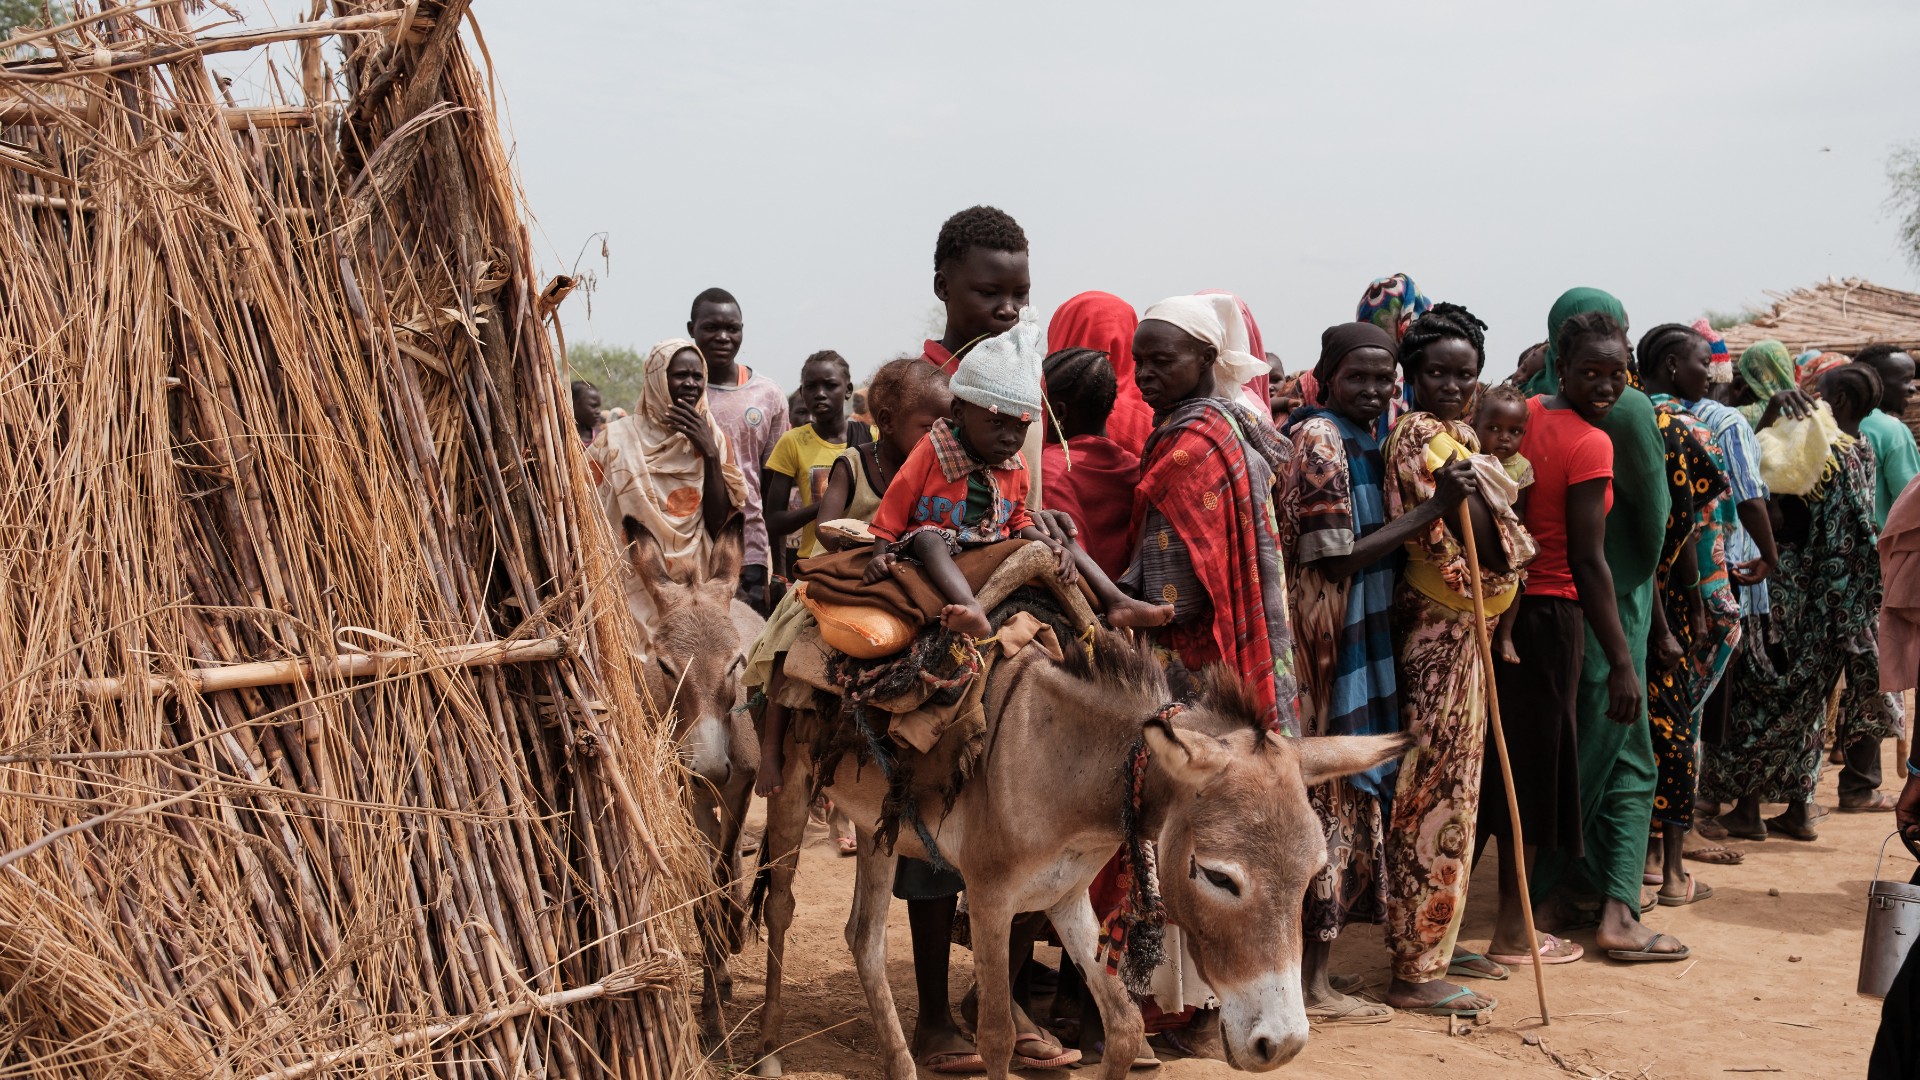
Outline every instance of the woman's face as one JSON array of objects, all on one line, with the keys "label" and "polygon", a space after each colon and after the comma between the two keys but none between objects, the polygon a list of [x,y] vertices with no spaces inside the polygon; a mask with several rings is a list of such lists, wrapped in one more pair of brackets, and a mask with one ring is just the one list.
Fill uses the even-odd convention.
[{"label": "woman's face", "polygon": [[697,404],[704,393],[706,385],[705,365],[699,353],[693,349],[681,349],[671,359],[666,370],[670,401],[691,405]]},{"label": "woman's face", "polygon": [[1386,410],[1393,392],[1396,366],[1393,356],[1383,348],[1364,347],[1348,353],[1339,361],[1332,377],[1326,386],[1329,408],[1340,415],[1361,425],[1371,424]]},{"label": "woman's face", "polygon": [[1623,337],[1586,338],[1579,341],[1571,353],[1560,358],[1562,394],[1577,413],[1590,422],[1598,423],[1617,402],[1627,386],[1629,349]]},{"label": "woman's face", "polygon": [[1216,358],[1215,350],[1170,323],[1154,319],[1140,322],[1134,338],[1135,383],[1142,397],[1157,415],[1165,415],[1185,400],[1214,396],[1213,366]]},{"label": "woman's face", "polygon": [[1464,338],[1448,337],[1434,342],[1425,349],[1423,361],[1414,380],[1414,404],[1442,420],[1459,420],[1478,383],[1480,361],[1478,352]]},{"label": "woman's face", "polygon": [[1711,357],[1711,346],[1703,339],[1691,335],[1682,345],[1668,352],[1665,361],[1670,367],[1669,380],[1678,396],[1687,401],[1696,401],[1705,397],[1710,383],[1709,372]]}]

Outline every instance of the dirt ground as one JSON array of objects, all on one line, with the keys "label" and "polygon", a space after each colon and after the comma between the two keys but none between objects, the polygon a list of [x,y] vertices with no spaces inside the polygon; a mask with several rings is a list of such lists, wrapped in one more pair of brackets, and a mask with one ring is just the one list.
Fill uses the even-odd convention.
[{"label": "dirt ground", "polygon": [[[1611,1077],[1620,1080],[1727,1080],[1747,1075],[1854,1080],[1863,1075],[1881,1004],[1855,993],[1867,891],[1879,842],[1892,830],[1892,814],[1832,814],[1819,822],[1817,842],[1733,843],[1748,856],[1740,867],[1691,865],[1716,896],[1687,908],[1656,908],[1645,921],[1691,946],[1690,961],[1632,967],[1598,958],[1590,931],[1571,935],[1588,947],[1587,960],[1546,970],[1553,1024],[1541,1027],[1531,975],[1522,969],[1507,983],[1472,982],[1501,1001],[1490,1024],[1449,1037],[1445,1019],[1397,1014],[1389,1025],[1316,1028],[1308,1047],[1282,1074],[1362,1080],[1400,1076],[1471,1080],[1487,1075]],[[790,938],[786,1067],[788,1077],[879,1077],[877,1042],[842,933],[852,882],[852,861],[839,858],[823,828],[812,827],[797,881],[799,908]],[[752,1062],[765,953],[755,944],[735,961],[737,1003],[727,1015],[736,1030],[730,1061],[723,1052],[718,1065],[738,1069]],[[1378,927],[1351,928],[1335,947],[1335,971],[1360,971],[1376,989],[1385,987],[1388,966]],[[894,904],[889,931],[889,971],[907,1030],[912,1030],[914,1001],[904,905]],[[1222,1061],[1172,1060],[1148,1076],[1187,1080],[1231,1075]],[[1484,949],[1493,912],[1485,901],[1469,904],[1462,942]],[[955,948],[953,997],[957,1002],[971,976],[971,954]],[[1895,842],[1883,876],[1906,879],[1914,865]],[[1492,859],[1474,877],[1472,897],[1494,896]],[[1893,792],[1904,773],[1888,741],[1885,774]],[[1821,784],[1822,805],[1834,805],[1833,766]],[[1070,1069],[1026,1074],[1066,1079]],[[1057,950],[1041,949],[1042,960],[1057,963]]]}]

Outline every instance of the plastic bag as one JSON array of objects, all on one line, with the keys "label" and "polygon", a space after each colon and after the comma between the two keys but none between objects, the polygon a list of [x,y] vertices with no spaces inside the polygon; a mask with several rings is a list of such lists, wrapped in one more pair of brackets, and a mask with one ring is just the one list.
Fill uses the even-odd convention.
[{"label": "plastic bag", "polygon": [[1804,496],[1816,487],[1823,476],[1830,454],[1830,448],[1838,439],[1840,431],[1826,403],[1817,401],[1814,413],[1806,419],[1780,419],[1757,434],[1762,479],[1773,493]]}]

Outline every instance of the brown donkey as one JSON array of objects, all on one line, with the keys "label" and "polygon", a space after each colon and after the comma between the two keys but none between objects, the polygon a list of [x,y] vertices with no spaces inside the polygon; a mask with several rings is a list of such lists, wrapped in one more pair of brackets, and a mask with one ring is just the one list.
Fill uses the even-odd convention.
[{"label": "brown donkey", "polygon": [[752,726],[742,711],[744,651],[758,636],[765,622],[747,606],[735,600],[743,555],[743,540],[738,518],[718,538],[708,563],[680,581],[663,557],[657,542],[630,517],[623,521],[630,559],[630,591],[643,595],[645,603],[629,606],[650,613],[642,631],[646,693],[654,706],[673,714],[673,737],[686,767],[695,823],[711,846],[716,894],[698,909],[703,951],[703,996],[699,1015],[703,1033],[711,1042],[721,1035],[721,1003],[732,996],[727,957],[740,949],[744,916],[738,855],[742,830],[757,773],[758,749]]},{"label": "brown donkey", "polygon": [[[1123,821],[1134,815],[1142,838],[1154,840],[1167,919],[1177,924],[1199,973],[1221,1002],[1221,1031],[1230,1064],[1252,1072],[1273,1069],[1296,1057],[1309,1036],[1300,983],[1300,909],[1307,883],[1326,863],[1324,836],[1306,795],[1308,784],[1364,770],[1403,752],[1402,736],[1285,739],[1256,729],[1257,711],[1236,678],[1216,677],[1195,704],[1162,720],[1168,693],[1164,670],[1111,633],[1101,633],[1090,661],[1075,647],[1061,663],[1032,648],[996,666],[986,694],[989,728],[985,753],[948,814],[931,799],[919,807],[942,857],[966,878],[979,1008],[978,1048],[994,1080],[1006,1077],[1014,1044],[1008,969],[1010,923],[1017,912],[1045,911],[1073,960],[1089,977],[1106,1029],[1105,1078],[1123,1078],[1145,1038],[1141,1013],[1122,985],[1094,956],[1100,929],[1086,892],[1096,874],[1125,840]],[[890,1080],[910,1080],[917,1074],[885,976],[885,929],[895,858],[876,852],[872,834],[887,787],[878,769],[844,759],[825,787],[860,831],[857,879],[846,935],[871,1009]],[[806,750],[789,745],[783,791],[769,808],[765,851],[779,858],[769,866],[767,986],[756,1075],[779,1076],[784,938],[793,916],[792,881],[805,822],[810,762]],[[928,853],[911,829],[900,829],[897,853],[926,859]],[[1133,795],[1136,764],[1143,768],[1136,808]]]}]

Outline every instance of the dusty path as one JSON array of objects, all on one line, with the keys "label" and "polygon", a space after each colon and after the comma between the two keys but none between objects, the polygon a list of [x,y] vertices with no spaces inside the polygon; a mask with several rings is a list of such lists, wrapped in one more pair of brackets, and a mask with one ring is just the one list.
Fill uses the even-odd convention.
[{"label": "dusty path", "polygon": [[[1556,1019],[1550,1028],[1540,1028],[1530,973],[1504,983],[1472,983],[1501,1000],[1492,1024],[1449,1038],[1444,1019],[1397,1015],[1390,1024],[1359,1028],[1317,1027],[1307,1050],[1279,1075],[1377,1080],[1478,1080],[1486,1075],[1674,1080],[1740,1080],[1746,1076],[1847,1080],[1863,1077],[1880,1003],[1854,994],[1867,891],[1879,842],[1892,828],[1892,815],[1833,814],[1821,821],[1816,842],[1734,843],[1748,854],[1742,867],[1690,865],[1717,895],[1690,908],[1657,908],[1646,920],[1692,946],[1690,962],[1630,967],[1595,958],[1591,931],[1572,935],[1589,948],[1588,960],[1548,969],[1548,991]],[[799,873],[799,910],[789,945],[788,1077],[879,1077],[875,1038],[841,933],[852,885],[852,861],[839,859],[822,829],[812,829]],[[764,953],[751,948],[736,963],[738,1000],[728,1019],[739,1027],[732,1065],[747,1064],[755,1041]],[[1336,970],[1360,971],[1379,988],[1387,975],[1378,927],[1351,930],[1335,949]],[[894,905],[889,934],[890,973],[909,1030],[914,1002],[903,905]],[[1188,1080],[1235,1075],[1221,1062],[1183,1060],[1135,1076]],[[1463,941],[1482,948],[1490,930],[1491,908],[1470,902]],[[955,949],[955,1001],[970,978],[970,955]],[[1490,861],[1472,883],[1475,898],[1493,896]],[[1904,774],[1888,742],[1885,774],[1895,785]],[[1910,875],[1913,862],[1902,853],[1885,876]],[[1833,768],[1820,786],[1823,805],[1834,805]],[[1027,1073],[1066,1080],[1072,1072]],[[1526,1045],[1524,1035],[1541,1035],[1541,1045]]]}]

